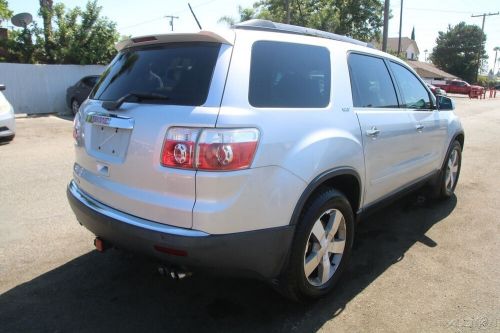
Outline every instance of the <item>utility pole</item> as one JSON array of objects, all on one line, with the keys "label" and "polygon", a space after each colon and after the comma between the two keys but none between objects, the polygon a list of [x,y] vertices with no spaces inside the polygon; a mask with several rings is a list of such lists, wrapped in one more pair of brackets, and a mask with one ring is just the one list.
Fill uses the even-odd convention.
[{"label": "utility pole", "polygon": [[390,0],[385,0],[384,9],[384,17],[383,34],[382,47],[382,51],[385,52],[387,51],[387,44],[388,32],[389,12],[390,4]]},{"label": "utility pole", "polygon": [[171,19],[170,20],[171,31],[174,31],[174,19],[179,19],[179,17],[177,16],[167,15],[163,17]]},{"label": "utility pole", "polygon": [[286,7],[287,19],[286,23],[289,24],[290,24],[290,7],[289,0],[286,0],[285,5]]},{"label": "utility pole", "polygon": [[401,0],[400,18],[399,33],[398,46],[398,50],[397,54],[398,56],[400,55],[401,47],[401,37],[402,25],[403,7],[403,0]]},{"label": "utility pole", "polygon": [[[482,22],[482,36],[484,36],[484,32],[485,18],[486,16],[490,16],[499,15],[499,12],[495,12],[497,13],[485,13],[478,15],[471,15],[471,17],[483,17]],[[476,84],[478,81],[478,77],[480,69],[480,65],[481,49],[483,42],[481,38],[481,40],[478,49],[477,65],[476,78]]]}]

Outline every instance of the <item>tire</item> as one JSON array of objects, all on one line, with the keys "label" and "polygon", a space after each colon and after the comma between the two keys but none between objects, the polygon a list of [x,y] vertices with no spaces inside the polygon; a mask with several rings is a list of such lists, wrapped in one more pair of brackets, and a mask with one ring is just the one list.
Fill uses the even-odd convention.
[{"label": "tire", "polygon": [[451,145],[442,168],[441,173],[440,179],[437,185],[436,191],[438,198],[443,199],[447,199],[453,196],[454,191],[458,182],[461,167],[462,147],[458,141],[454,141]]},{"label": "tire", "polygon": [[75,115],[78,111],[80,107],[80,105],[76,99],[72,99],[71,104],[71,110],[74,116]]},{"label": "tire", "polygon": [[13,140],[15,136],[16,135],[10,135],[12,136],[4,137],[0,137],[0,143],[7,143],[13,141]]},{"label": "tire", "polygon": [[[333,189],[326,189],[313,197],[305,207],[297,224],[289,260],[286,268],[279,281],[279,291],[290,299],[301,301],[319,298],[330,292],[338,281],[347,264],[352,248],[354,236],[354,218],[351,206],[343,194]],[[332,232],[334,225],[337,229]]]}]

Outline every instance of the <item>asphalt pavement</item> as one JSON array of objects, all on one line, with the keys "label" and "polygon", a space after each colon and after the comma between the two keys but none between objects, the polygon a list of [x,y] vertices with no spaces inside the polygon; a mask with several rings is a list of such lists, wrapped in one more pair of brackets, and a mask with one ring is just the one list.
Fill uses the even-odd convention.
[{"label": "asphalt pavement", "polygon": [[72,121],[54,116],[17,118],[17,135],[12,143],[0,145],[0,332],[102,332],[106,331],[221,332],[315,332],[500,332],[500,99],[472,100],[462,96],[454,96],[466,132],[462,171],[455,196],[445,202],[433,202],[420,192],[412,193],[357,225],[355,244],[350,267],[332,294],[320,301],[303,304],[288,302],[263,282],[199,274],[181,281],[168,280],[157,273],[156,264],[141,257],[113,250],[100,254],[93,249],[93,236],[77,223],[67,202],[65,191],[71,176],[73,160]]}]

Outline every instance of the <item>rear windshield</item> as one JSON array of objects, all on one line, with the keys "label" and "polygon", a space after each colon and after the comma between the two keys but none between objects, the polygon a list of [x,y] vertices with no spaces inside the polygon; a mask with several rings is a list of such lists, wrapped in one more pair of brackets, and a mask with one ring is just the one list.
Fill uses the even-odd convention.
[{"label": "rear windshield", "polygon": [[102,75],[90,98],[105,101],[114,101],[130,93],[153,94],[167,97],[156,100],[145,100],[144,103],[157,103],[196,106],[203,105],[206,100],[212,76],[221,44],[215,43],[172,43],[166,45],[135,48],[120,52]]}]

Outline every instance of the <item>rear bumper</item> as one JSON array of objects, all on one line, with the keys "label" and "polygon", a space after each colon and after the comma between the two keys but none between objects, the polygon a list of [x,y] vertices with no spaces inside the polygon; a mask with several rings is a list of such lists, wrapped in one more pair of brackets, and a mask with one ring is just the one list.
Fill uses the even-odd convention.
[{"label": "rear bumper", "polygon": [[15,117],[13,112],[6,112],[8,113],[0,114],[0,138],[11,137],[15,136]]},{"label": "rear bumper", "polygon": [[[67,191],[68,200],[79,222],[97,236],[118,247],[142,253],[156,258],[164,262],[195,268],[206,268],[238,275],[255,276],[266,279],[271,279],[278,276],[287,259],[288,253],[293,238],[294,226],[288,226],[237,233],[218,235],[213,235],[200,231],[175,227],[149,221],[118,211],[95,200],[80,190],[73,180],[68,186]],[[168,248],[185,255],[181,256],[159,252],[155,247]]]}]

